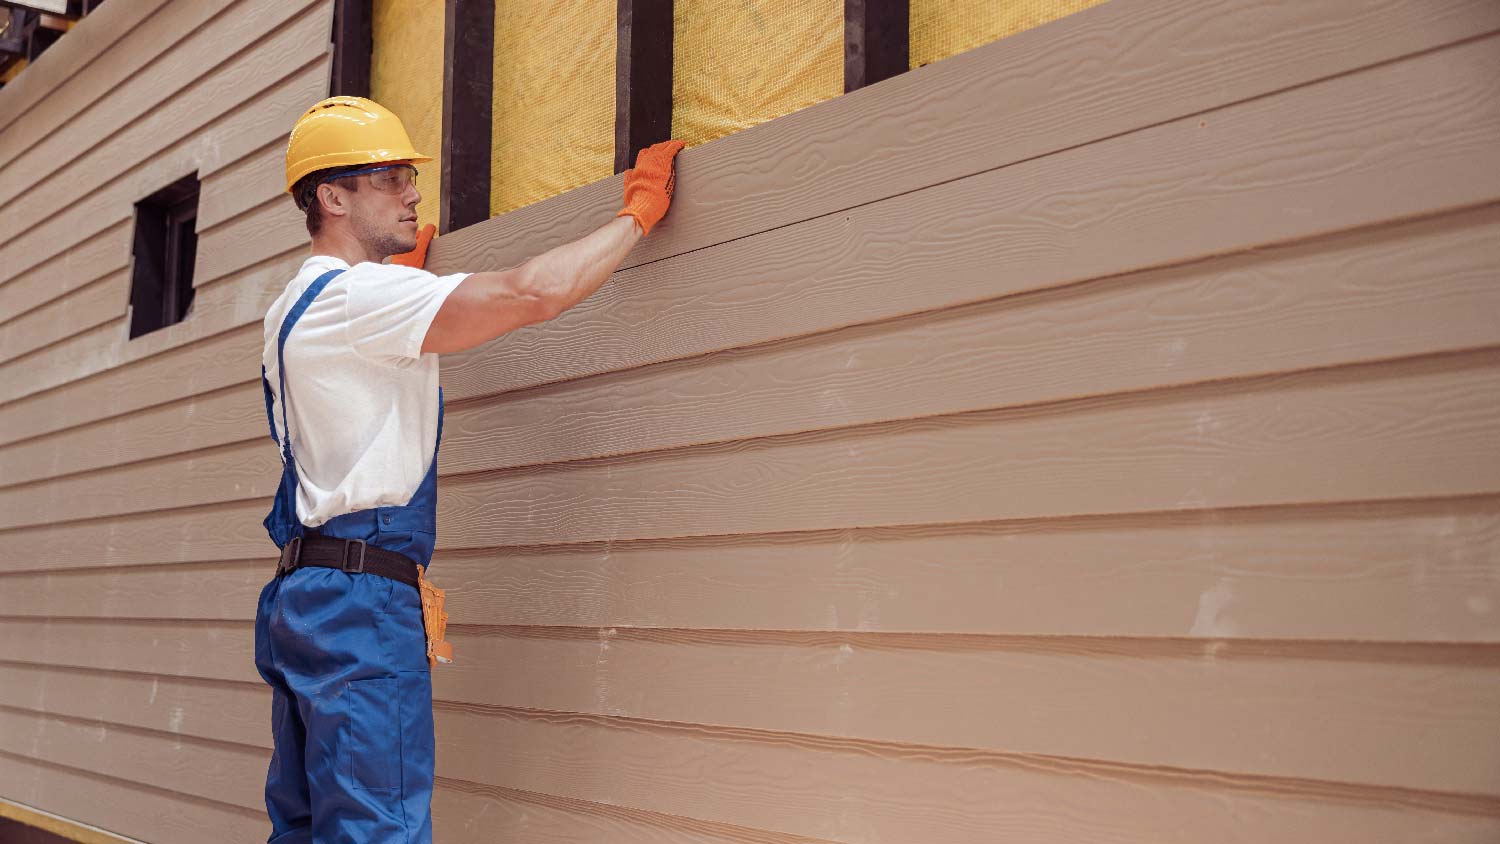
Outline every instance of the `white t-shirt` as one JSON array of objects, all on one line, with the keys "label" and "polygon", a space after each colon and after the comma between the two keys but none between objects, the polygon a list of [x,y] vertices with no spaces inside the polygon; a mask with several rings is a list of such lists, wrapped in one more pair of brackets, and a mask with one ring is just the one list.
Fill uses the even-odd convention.
[{"label": "white t-shirt", "polygon": [[468,274],[437,276],[420,269],[365,262],[352,267],[334,256],[310,257],[264,317],[263,365],[276,402],[273,409],[278,436],[283,436],[277,346],[282,320],[301,295],[320,275],[334,268],[345,268],[314,300],[291,331],[285,349],[289,402],[286,408],[299,480],[296,507],[301,522],[312,528],[344,513],[382,506],[407,505],[432,462],[437,431],[439,391],[438,355],[420,353],[428,328],[446,298]]}]

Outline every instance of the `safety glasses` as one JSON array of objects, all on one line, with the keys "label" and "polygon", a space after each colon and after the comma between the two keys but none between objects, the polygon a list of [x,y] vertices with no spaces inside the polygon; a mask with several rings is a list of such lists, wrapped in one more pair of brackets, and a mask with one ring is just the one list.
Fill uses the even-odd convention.
[{"label": "safety glasses", "polygon": [[417,168],[408,163],[398,163],[333,174],[322,179],[319,184],[346,177],[369,176],[370,185],[378,191],[390,194],[398,194],[404,192],[407,186],[411,184],[418,174]]}]

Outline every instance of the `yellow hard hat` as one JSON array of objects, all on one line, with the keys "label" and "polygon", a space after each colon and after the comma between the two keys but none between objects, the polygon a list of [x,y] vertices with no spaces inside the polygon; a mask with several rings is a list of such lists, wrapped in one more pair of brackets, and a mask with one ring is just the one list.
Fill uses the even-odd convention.
[{"label": "yellow hard hat", "polygon": [[300,117],[290,134],[286,157],[286,188],[289,193],[298,180],[310,173],[329,168],[403,160],[422,162],[433,160],[415,151],[403,124],[392,112],[369,99],[352,96],[337,96],[320,101]]}]

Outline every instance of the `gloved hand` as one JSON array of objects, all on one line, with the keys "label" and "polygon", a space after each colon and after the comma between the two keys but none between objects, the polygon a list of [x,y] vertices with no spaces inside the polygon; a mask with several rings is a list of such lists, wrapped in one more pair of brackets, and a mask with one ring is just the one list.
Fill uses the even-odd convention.
[{"label": "gloved hand", "polygon": [[640,151],[634,168],[624,172],[624,207],[616,216],[631,216],[636,220],[645,234],[649,234],[654,225],[667,213],[675,184],[674,158],[685,145],[681,140],[671,140],[655,144]]},{"label": "gloved hand", "polygon": [[435,226],[430,223],[420,229],[418,233],[416,247],[409,252],[390,256],[389,263],[421,269],[425,267],[426,254],[431,240],[435,232]]}]

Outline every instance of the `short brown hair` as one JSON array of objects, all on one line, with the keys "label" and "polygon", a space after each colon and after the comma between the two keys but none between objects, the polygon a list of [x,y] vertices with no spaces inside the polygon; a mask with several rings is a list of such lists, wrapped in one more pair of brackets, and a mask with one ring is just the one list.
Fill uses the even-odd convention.
[{"label": "short brown hair", "polygon": [[[294,185],[291,194],[298,208],[306,213],[306,226],[310,236],[316,236],[321,230],[323,223],[321,203],[317,201],[317,188],[328,176],[363,169],[365,165],[353,165],[344,167],[324,169],[310,173],[298,180]],[[345,186],[352,191],[358,191],[358,179],[345,181]]]}]

